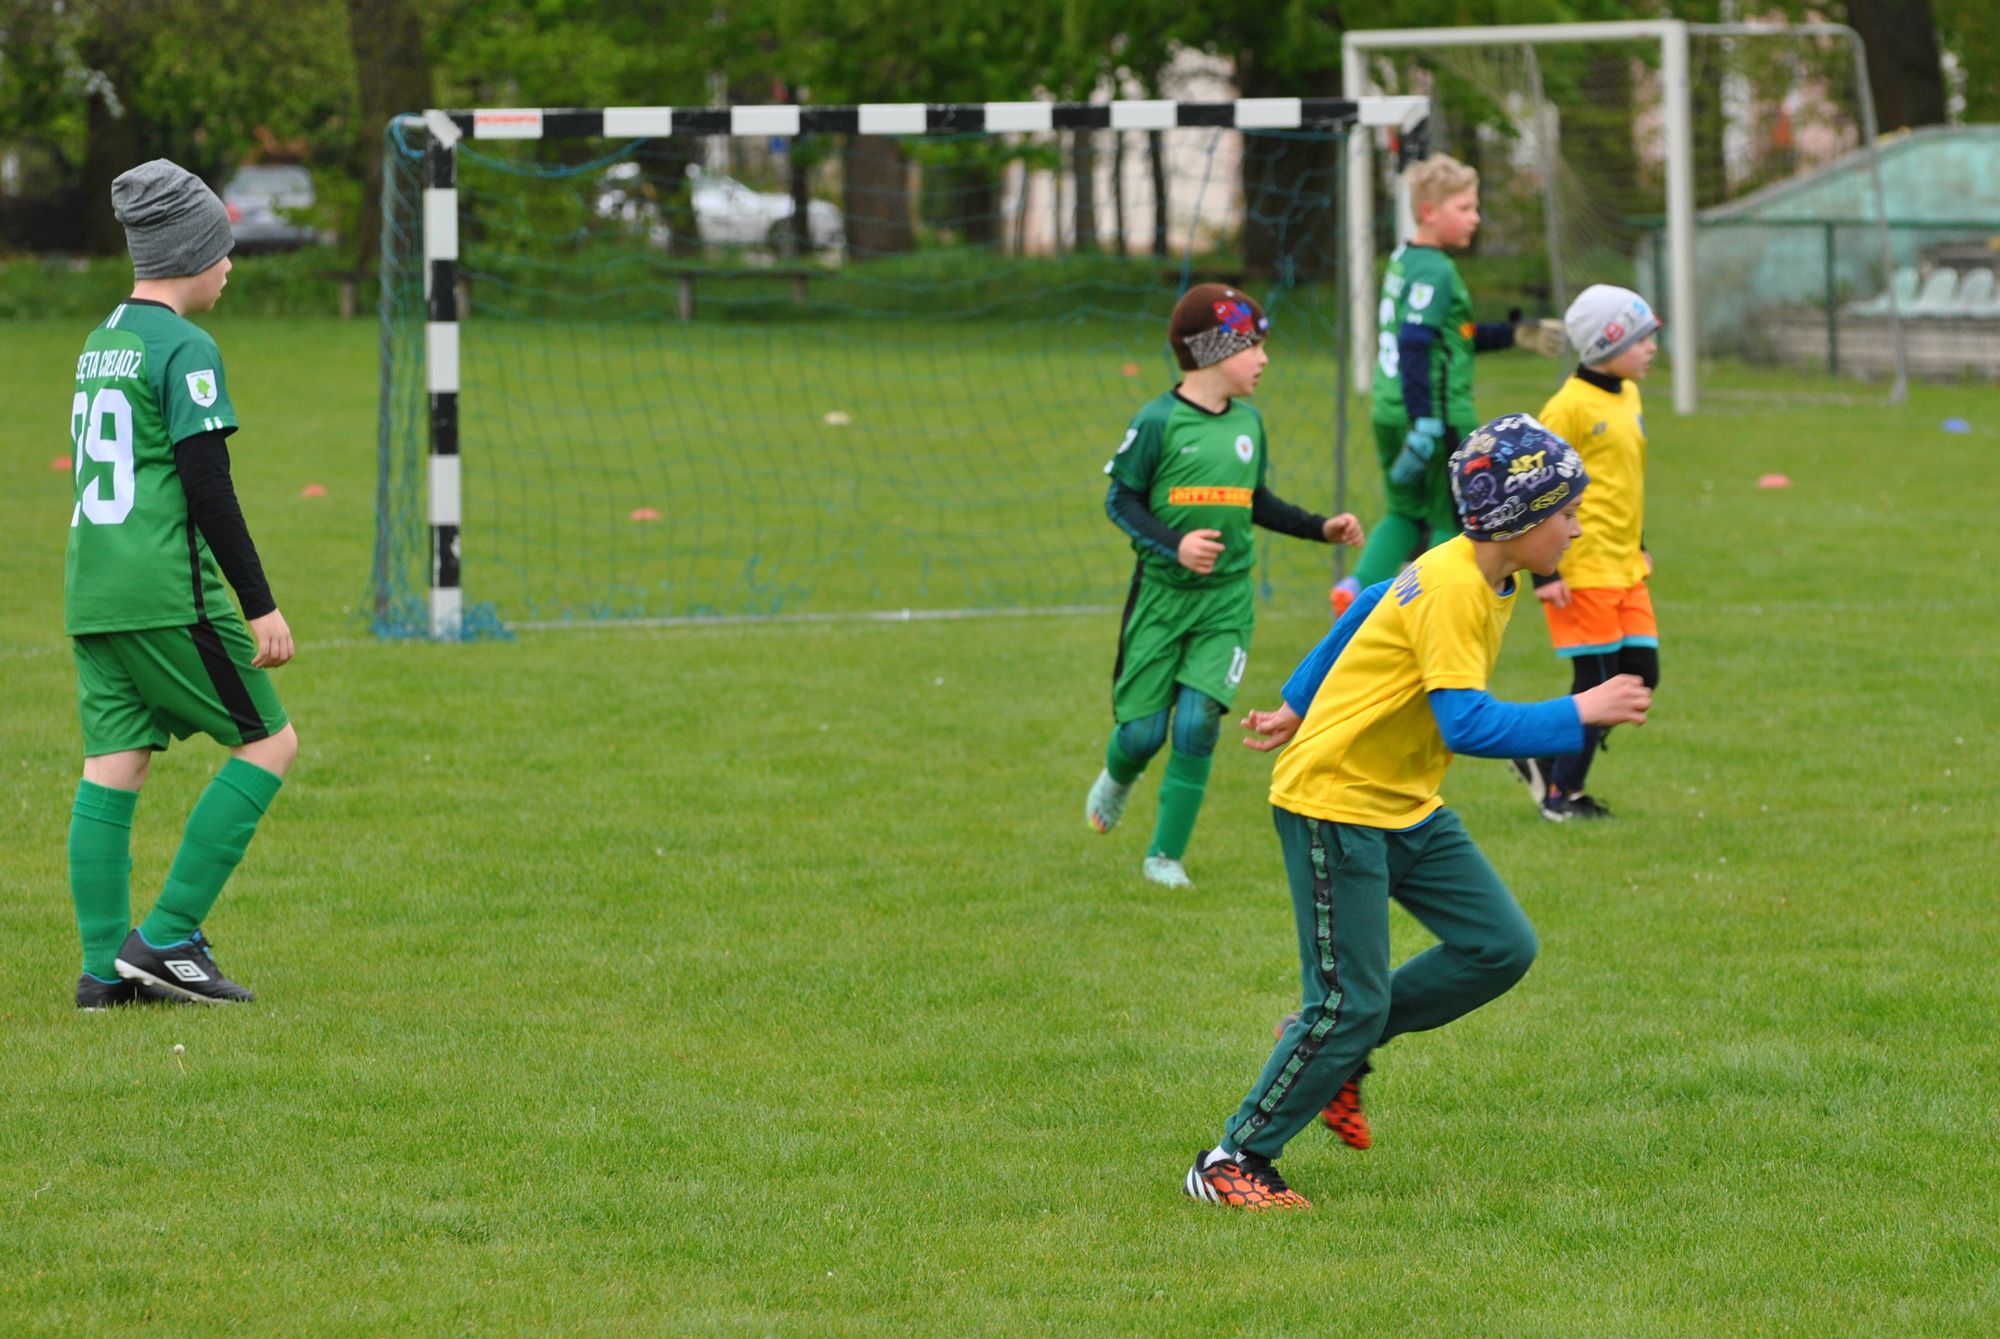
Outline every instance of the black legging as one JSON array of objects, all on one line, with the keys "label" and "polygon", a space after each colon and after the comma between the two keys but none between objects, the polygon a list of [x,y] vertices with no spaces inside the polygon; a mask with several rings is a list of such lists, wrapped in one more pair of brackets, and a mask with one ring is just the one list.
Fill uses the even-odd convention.
[{"label": "black legging", "polygon": [[[1614,652],[1585,654],[1573,658],[1573,693],[1581,693],[1619,674],[1636,674],[1649,689],[1656,688],[1660,677],[1658,650],[1654,647],[1625,646]],[[1596,751],[1608,732],[1608,727],[1588,726],[1585,730],[1585,742],[1581,752],[1554,758],[1552,768],[1552,784],[1562,793],[1572,795],[1582,792]]]}]

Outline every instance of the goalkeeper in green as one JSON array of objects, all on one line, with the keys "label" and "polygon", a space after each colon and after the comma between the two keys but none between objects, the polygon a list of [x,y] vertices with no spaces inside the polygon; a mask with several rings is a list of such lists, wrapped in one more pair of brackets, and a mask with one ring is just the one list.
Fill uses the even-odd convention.
[{"label": "goalkeeper in green", "polygon": [[1262,417],[1248,401],[1269,359],[1263,343],[1270,323],[1254,298],[1223,284],[1200,284],[1181,297],[1170,319],[1170,343],[1185,379],[1138,411],[1105,472],[1111,476],[1106,513],[1129,538],[1138,559],[1121,626],[1112,692],[1115,725],[1100,774],[1086,798],[1086,821],[1095,832],[1109,833],[1123,814],[1132,787],[1152,757],[1172,739],[1153,836],[1142,868],[1146,879],[1168,887],[1191,887],[1182,862],[1204,795],[1221,716],[1230,707],[1245,670],[1254,623],[1254,526],[1320,542],[1360,543],[1362,530],[1353,515],[1319,516],[1281,500],[1265,488],[1266,446]]},{"label": "goalkeeper in green", "polygon": [[[89,1011],[146,1000],[234,1003],[253,998],[219,969],[201,926],[297,755],[298,740],[266,672],[293,657],[293,636],[270,591],[235,496],[226,439],[238,429],[219,348],[188,316],[212,309],[228,279],[232,238],[226,209],[200,180],[171,162],[156,159],[120,175],[111,185],[115,212],[125,227],[136,276],[132,292],[87,337],[76,367],[70,420],[74,460],[74,502],[65,565],[65,625],[74,647],[84,758],[68,841],[70,881],[83,954],[76,1005]],[[193,808],[160,895],[141,925],[130,925],[131,823],[153,753],[195,733],[208,734],[231,753]],[[242,605],[242,618],[230,604],[224,577]]]},{"label": "goalkeeper in green", "polygon": [[1353,572],[1332,588],[1331,602],[1337,618],[1361,590],[1393,577],[1419,553],[1460,533],[1446,465],[1459,442],[1481,422],[1473,401],[1474,355],[1519,346],[1558,358],[1566,345],[1558,322],[1520,322],[1518,310],[1501,323],[1475,323],[1471,296],[1449,253],[1467,248],[1480,224],[1478,173],[1453,158],[1439,154],[1412,165],[1403,175],[1417,226],[1410,240],[1393,252],[1385,272],[1378,310],[1378,338],[1372,424],[1384,477],[1385,512]]}]

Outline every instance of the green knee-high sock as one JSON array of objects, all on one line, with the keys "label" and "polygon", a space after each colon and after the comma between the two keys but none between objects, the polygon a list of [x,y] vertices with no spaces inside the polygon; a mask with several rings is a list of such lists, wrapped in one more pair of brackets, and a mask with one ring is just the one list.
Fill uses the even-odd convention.
[{"label": "green knee-high sock", "polygon": [[1132,760],[1120,746],[1118,730],[1114,729],[1108,742],[1105,757],[1105,769],[1114,781],[1121,786],[1128,786],[1134,783],[1143,772],[1145,763]]},{"label": "green knee-high sock", "polygon": [[204,791],[191,814],[161,894],[139,929],[143,938],[156,948],[185,942],[206,917],[235,866],[239,863],[261,818],[282,785],[281,777],[240,759],[231,758]]},{"label": "green knee-high sock", "polygon": [[1423,523],[1416,519],[1390,512],[1377,522],[1354,569],[1355,578],[1363,589],[1396,576],[1408,558],[1422,531]]},{"label": "green knee-high sock", "polygon": [[1161,784],[1155,833],[1148,854],[1179,860],[1184,856],[1204,797],[1206,783],[1213,761],[1212,755],[1193,757],[1176,750],[1171,753]]},{"label": "green knee-high sock", "polygon": [[130,928],[130,832],[139,793],[106,787],[84,780],[80,781],[73,808],[68,844],[70,882],[82,947],[82,971],[103,981],[118,980],[114,959]]}]

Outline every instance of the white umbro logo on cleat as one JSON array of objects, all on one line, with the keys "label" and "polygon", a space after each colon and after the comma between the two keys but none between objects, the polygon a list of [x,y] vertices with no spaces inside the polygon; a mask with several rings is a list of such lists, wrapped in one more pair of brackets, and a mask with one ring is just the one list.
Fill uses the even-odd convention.
[{"label": "white umbro logo on cleat", "polygon": [[185,982],[205,982],[210,980],[209,975],[192,961],[183,959],[168,959],[165,964],[177,976]]}]

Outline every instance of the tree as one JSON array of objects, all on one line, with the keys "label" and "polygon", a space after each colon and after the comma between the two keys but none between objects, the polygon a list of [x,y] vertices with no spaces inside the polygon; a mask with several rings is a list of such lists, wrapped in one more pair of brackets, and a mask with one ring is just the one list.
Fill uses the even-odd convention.
[{"label": "tree", "polygon": [[[1881,130],[1942,124],[1946,118],[1944,84],[1937,25],[1930,0],[1846,0],[1848,23],[1859,32],[1867,48],[1868,70]],[[1986,23],[1992,24],[1992,10],[1986,8]]]}]

